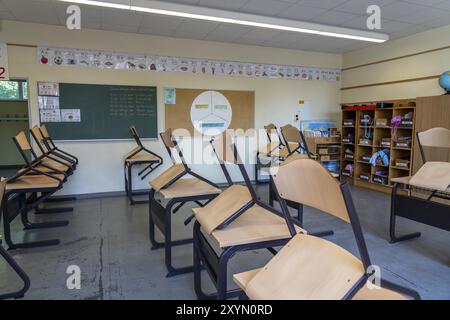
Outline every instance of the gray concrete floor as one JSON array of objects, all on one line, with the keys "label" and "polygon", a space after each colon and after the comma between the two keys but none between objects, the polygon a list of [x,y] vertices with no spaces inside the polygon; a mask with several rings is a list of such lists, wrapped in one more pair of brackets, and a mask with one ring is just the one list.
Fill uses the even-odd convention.
[{"label": "gray concrete floor", "polygon": [[[70,225],[66,227],[23,232],[19,218],[14,223],[14,238],[20,240],[59,238],[62,242],[59,246],[9,251],[30,277],[33,285],[24,299],[195,299],[192,273],[166,279],[163,250],[151,251],[148,238],[148,205],[129,206],[125,197],[107,198],[78,200],[72,203],[63,203],[75,207],[74,213],[40,216],[37,220],[70,219]],[[383,277],[419,291],[423,299],[450,299],[450,249],[448,232],[399,218],[398,229],[400,233],[422,231],[422,238],[392,245],[388,243],[389,195],[354,187],[353,195],[364,230],[372,262],[380,266]],[[311,232],[333,228],[335,235],[327,238],[358,254],[350,227],[339,220],[309,208],[305,208],[305,228]],[[232,261],[229,282],[232,286],[231,274],[261,266],[270,259],[271,254],[263,250],[238,254]],[[192,223],[186,228],[182,222],[191,212],[187,205],[173,217],[174,237],[179,239],[192,235]],[[18,287],[19,283],[13,272],[2,262],[0,266],[0,292]],[[69,290],[66,286],[66,270],[69,265],[77,265],[82,269],[81,290]],[[192,245],[174,248],[174,264],[179,266],[192,264]],[[264,201],[267,197],[267,186],[258,186],[258,192]],[[213,286],[204,272],[205,291],[211,291]]]}]

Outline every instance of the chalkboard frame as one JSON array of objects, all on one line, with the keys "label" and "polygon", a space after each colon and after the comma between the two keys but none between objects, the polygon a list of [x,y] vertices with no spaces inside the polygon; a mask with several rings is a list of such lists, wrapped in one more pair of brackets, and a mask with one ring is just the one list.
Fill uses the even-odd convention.
[{"label": "chalkboard frame", "polygon": [[[143,141],[153,141],[158,140],[158,90],[157,86],[151,86],[120,84],[98,84],[76,83],[59,83],[60,89],[60,102],[61,100],[60,109],[77,109],[75,104],[71,105],[65,104],[63,96],[65,89],[69,88],[73,91],[83,87],[88,88],[92,91],[98,88],[99,90],[106,91],[111,88],[148,90],[148,94],[150,94],[150,102],[149,107],[151,110],[151,114],[141,117],[141,121],[145,118],[149,122],[144,125],[148,130],[143,129],[142,121],[140,125],[131,119],[119,124],[122,129],[120,133],[115,134],[121,137],[107,137],[107,133],[104,137],[85,137],[81,134],[79,138],[75,137],[68,138],[60,136],[55,128],[59,129],[60,134],[66,130],[72,130],[72,136],[74,131],[73,128],[79,126],[79,123],[63,122],[45,122],[55,141],[64,142],[83,142],[126,141],[132,141],[133,139],[129,134],[129,125],[137,125],[141,132]],[[109,106],[102,106],[103,109],[98,109],[104,114],[100,116],[103,121],[112,115],[104,116],[105,109]],[[83,123],[83,107],[78,107],[82,110],[81,115],[81,120]],[[110,124],[107,121],[104,126]],[[97,133],[91,132],[91,136]],[[95,109],[94,114],[99,111]],[[93,121],[95,126],[95,120],[90,120]],[[68,126],[73,127],[67,129]],[[95,132],[95,128],[91,129]],[[117,124],[112,126],[117,127]],[[86,108],[85,104],[82,105]],[[86,91],[82,89],[84,93]]]}]

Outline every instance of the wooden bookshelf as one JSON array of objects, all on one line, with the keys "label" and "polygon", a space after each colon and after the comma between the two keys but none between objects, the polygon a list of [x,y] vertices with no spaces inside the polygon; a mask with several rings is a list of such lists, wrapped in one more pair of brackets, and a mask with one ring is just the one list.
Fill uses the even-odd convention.
[{"label": "wooden bookshelf", "polygon": [[305,137],[310,152],[313,153],[316,158],[316,160],[328,168],[330,172],[336,176],[340,176],[341,152],[341,137]]},{"label": "wooden bookshelf", "polygon": [[[342,130],[341,173],[341,180],[348,181],[355,185],[368,188],[379,191],[389,192],[392,185],[391,179],[411,175],[413,166],[413,158],[411,145],[414,145],[415,133],[415,109],[416,103],[415,99],[369,102],[344,105],[374,105],[377,103],[392,103],[393,107],[362,110],[342,110]],[[397,129],[397,136],[411,138],[410,144],[398,147],[395,142],[391,140],[391,119],[396,116],[402,116],[413,111],[412,124],[401,126]],[[385,166],[381,163],[374,166],[370,164],[368,160],[374,153],[383,149],[388,149],[390,154],[389,165]],[[353,165],[353,175],[349,177],[349,172],[345,167],[350,164]],[[349,134],[354,137],[354,141],[350,144],[348,141]],[[365,116],[373,121],[366,122],[361,121]],[[378,175],[381,171],[386,173],[385,179]],[[353,159],[347,156],[350,152],[353,152]],[[353,127],[349,124],[353,122]]]}]

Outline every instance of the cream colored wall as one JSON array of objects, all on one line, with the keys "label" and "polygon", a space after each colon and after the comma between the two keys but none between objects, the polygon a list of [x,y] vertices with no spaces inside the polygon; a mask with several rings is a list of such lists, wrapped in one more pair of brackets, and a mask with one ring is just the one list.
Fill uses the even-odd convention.
[{"label": "cream colored wall", "polygon": [[[37,62],[36,49],[31,47],[8,46],[8,51],[11,77],[25,78],[29,79],[29,92],[31,112],[31,125],[37,124],[39,120],[37,102],[37,81],[46,81],[103,84],[149,85],[158,87],[158,122],[159,130],[164,130],[163,87],[201,88],[243,90],[255,90],[255,128],[262,128],[264,124],[271,122],[281,125],[291,122],[298,107],[298,99],[304,99],[310,102],[308,106],[300,109],[302,119],[310,119],[339,118],[340,82],[308,82],[281,80],[217,77],[171,73],[146,73],[126,71],[98,70],[66,67],[44,66]],[[92,30],[70,31],[62,27],[5,21],[1,24],[0,41],[10,43],[62,47],[86,48],[129,52],[244,61],[337,68],[341,68],[341,55],[219,43]],[[132,147],[131,142],[72,142],[63,144],[64,148],[80,157],[80,167],[62,191],[66,194],[77,194],[119,191],[123,190],[122,156]],[[218,182],[225,181],[217,166],[193,166],[199,173]],[[146,142],[150,149],[164,156],[166,165],[170,162],[162,147],[162,142]],[[137,182],[135,188],[147,188],[146,182]]]},{"label": "cream colored wall", "polygon": [[[349,87],[367,84],[433,76],[440,74],[450,69],[450,49],[432,52],[416,56],[349,70],[343,72],[342,87]],[[343,55],[343,69],[355,66],[429,50],[450,46],[450,25],[418,34],[351,52]],[[444,90],[439,87],[437,79],[403,83],[347,90],[342,91],[342,102],[353,102],[377,100],[412,98],[423,96],[442,95]]]}]

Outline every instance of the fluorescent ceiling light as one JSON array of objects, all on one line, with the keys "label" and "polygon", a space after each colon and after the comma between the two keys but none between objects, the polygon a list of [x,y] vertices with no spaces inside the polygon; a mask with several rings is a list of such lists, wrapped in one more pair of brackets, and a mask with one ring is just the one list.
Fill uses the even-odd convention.
[{"label": "fluorescent ceiling light", "polygon": [[390,40],[387,34],[331,26],[285,19],[221,10],[182,4],[148,0],[108,0],[101,1],[89,0],[57,0],[57,1],[119,9],[171,16],[224,23],[235,24],[249,26],[272,29],[340,38],[380,43]]}]

